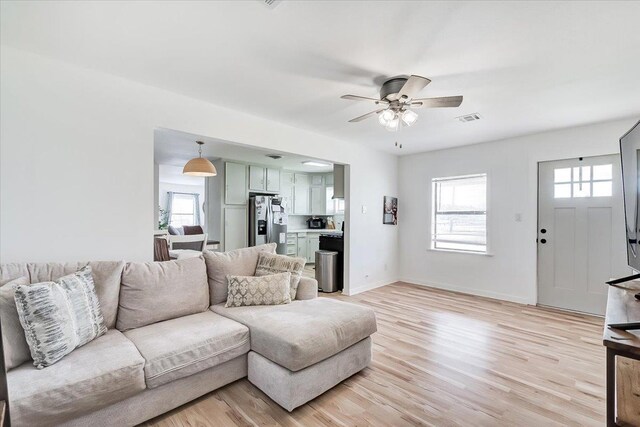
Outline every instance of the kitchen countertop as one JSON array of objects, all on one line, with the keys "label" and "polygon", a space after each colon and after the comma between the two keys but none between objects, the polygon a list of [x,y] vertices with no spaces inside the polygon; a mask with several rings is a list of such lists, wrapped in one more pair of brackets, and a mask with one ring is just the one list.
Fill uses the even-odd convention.
[{"label": "kitchen countertop", "polygon": [[337,229],[310,229],[306,228],[308,229],[293,229],[287,230],[287,233],[300,233],[304,232],[311,233],[342,233],[342,231]]}]

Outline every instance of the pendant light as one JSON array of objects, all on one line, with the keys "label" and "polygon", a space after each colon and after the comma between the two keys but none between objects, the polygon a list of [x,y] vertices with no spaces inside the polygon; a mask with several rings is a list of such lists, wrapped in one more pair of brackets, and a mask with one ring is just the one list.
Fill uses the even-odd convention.
[{"label": "pendant light", "polygon": [[193,176],[205,177],[209,177],[216,176],[217,172],[215,166],[207,159],[202,157],[202,145],[205,143],[201,141],[196,141],[199,147],[198,152],[200,156],[189,160],[183,169],[183,174]]}]

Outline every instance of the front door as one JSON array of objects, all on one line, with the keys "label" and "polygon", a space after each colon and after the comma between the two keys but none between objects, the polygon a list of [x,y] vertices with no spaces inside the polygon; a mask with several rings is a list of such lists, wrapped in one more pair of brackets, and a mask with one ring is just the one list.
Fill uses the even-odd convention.
[{"label": "front door", "polygon": [[619,155],[608,155],[539,163],[538,211],[538,304],[600,315],[606,311],[607,286],[604,282],[612,278],[628,275],[629,271],[626,262],[625,233],[620,164]]}]

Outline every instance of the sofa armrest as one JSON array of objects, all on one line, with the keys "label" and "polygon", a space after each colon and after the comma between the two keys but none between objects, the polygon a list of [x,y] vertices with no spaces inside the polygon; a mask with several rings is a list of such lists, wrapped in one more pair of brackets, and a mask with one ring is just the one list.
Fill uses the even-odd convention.
[{"label": "sofa armrest", "polygon": [[318,283],[315,279],[306,277],[301,277],[297,290],[296,295],[296,300],[306,300],[316,298],[318,294]]}]

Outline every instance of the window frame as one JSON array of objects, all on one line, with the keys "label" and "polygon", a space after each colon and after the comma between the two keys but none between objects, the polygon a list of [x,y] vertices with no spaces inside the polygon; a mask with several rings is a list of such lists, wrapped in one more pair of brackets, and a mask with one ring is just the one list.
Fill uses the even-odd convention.
[{"label": "window frame", "polygon": [[[431,222],[428,251],[446,252],[466,254],[486,256],[493,256],[490,250],[490,209],[489,205],[490,197],[490,174],[487,172],[480,172],[471,174],[431,178],[431,209],[430,216]],[[485,245],[484,250],[474,250],[447,248],[440,248],[436,247],[436,243],[437,209],[437,185],[439,182],[474,178],[485,177],[485,209],[484,213],[485,217]],[[470,212],[479,213],[483,211],[461,211],[464,213]]]},{"label": "window frame", "polygon": [[[173,219],[172,219],[174,215],[183,216],[191,216],[192,220],[190,226],[197,225],[200,225],[195,223],[196,215],[196,211],[199,207],[196,206],[196,197],[199,193],[174,192],[171,192],[174,193],[169,196],[173,198],[171,202],[172,210],[168,219],[168,225],[180,227],[184,226],[184,224],[177,225],[173,224]],[[192,199],[192,203],[193,209],[192,213],[176,212],[173,208],[176,196],[188,196]]]}]

